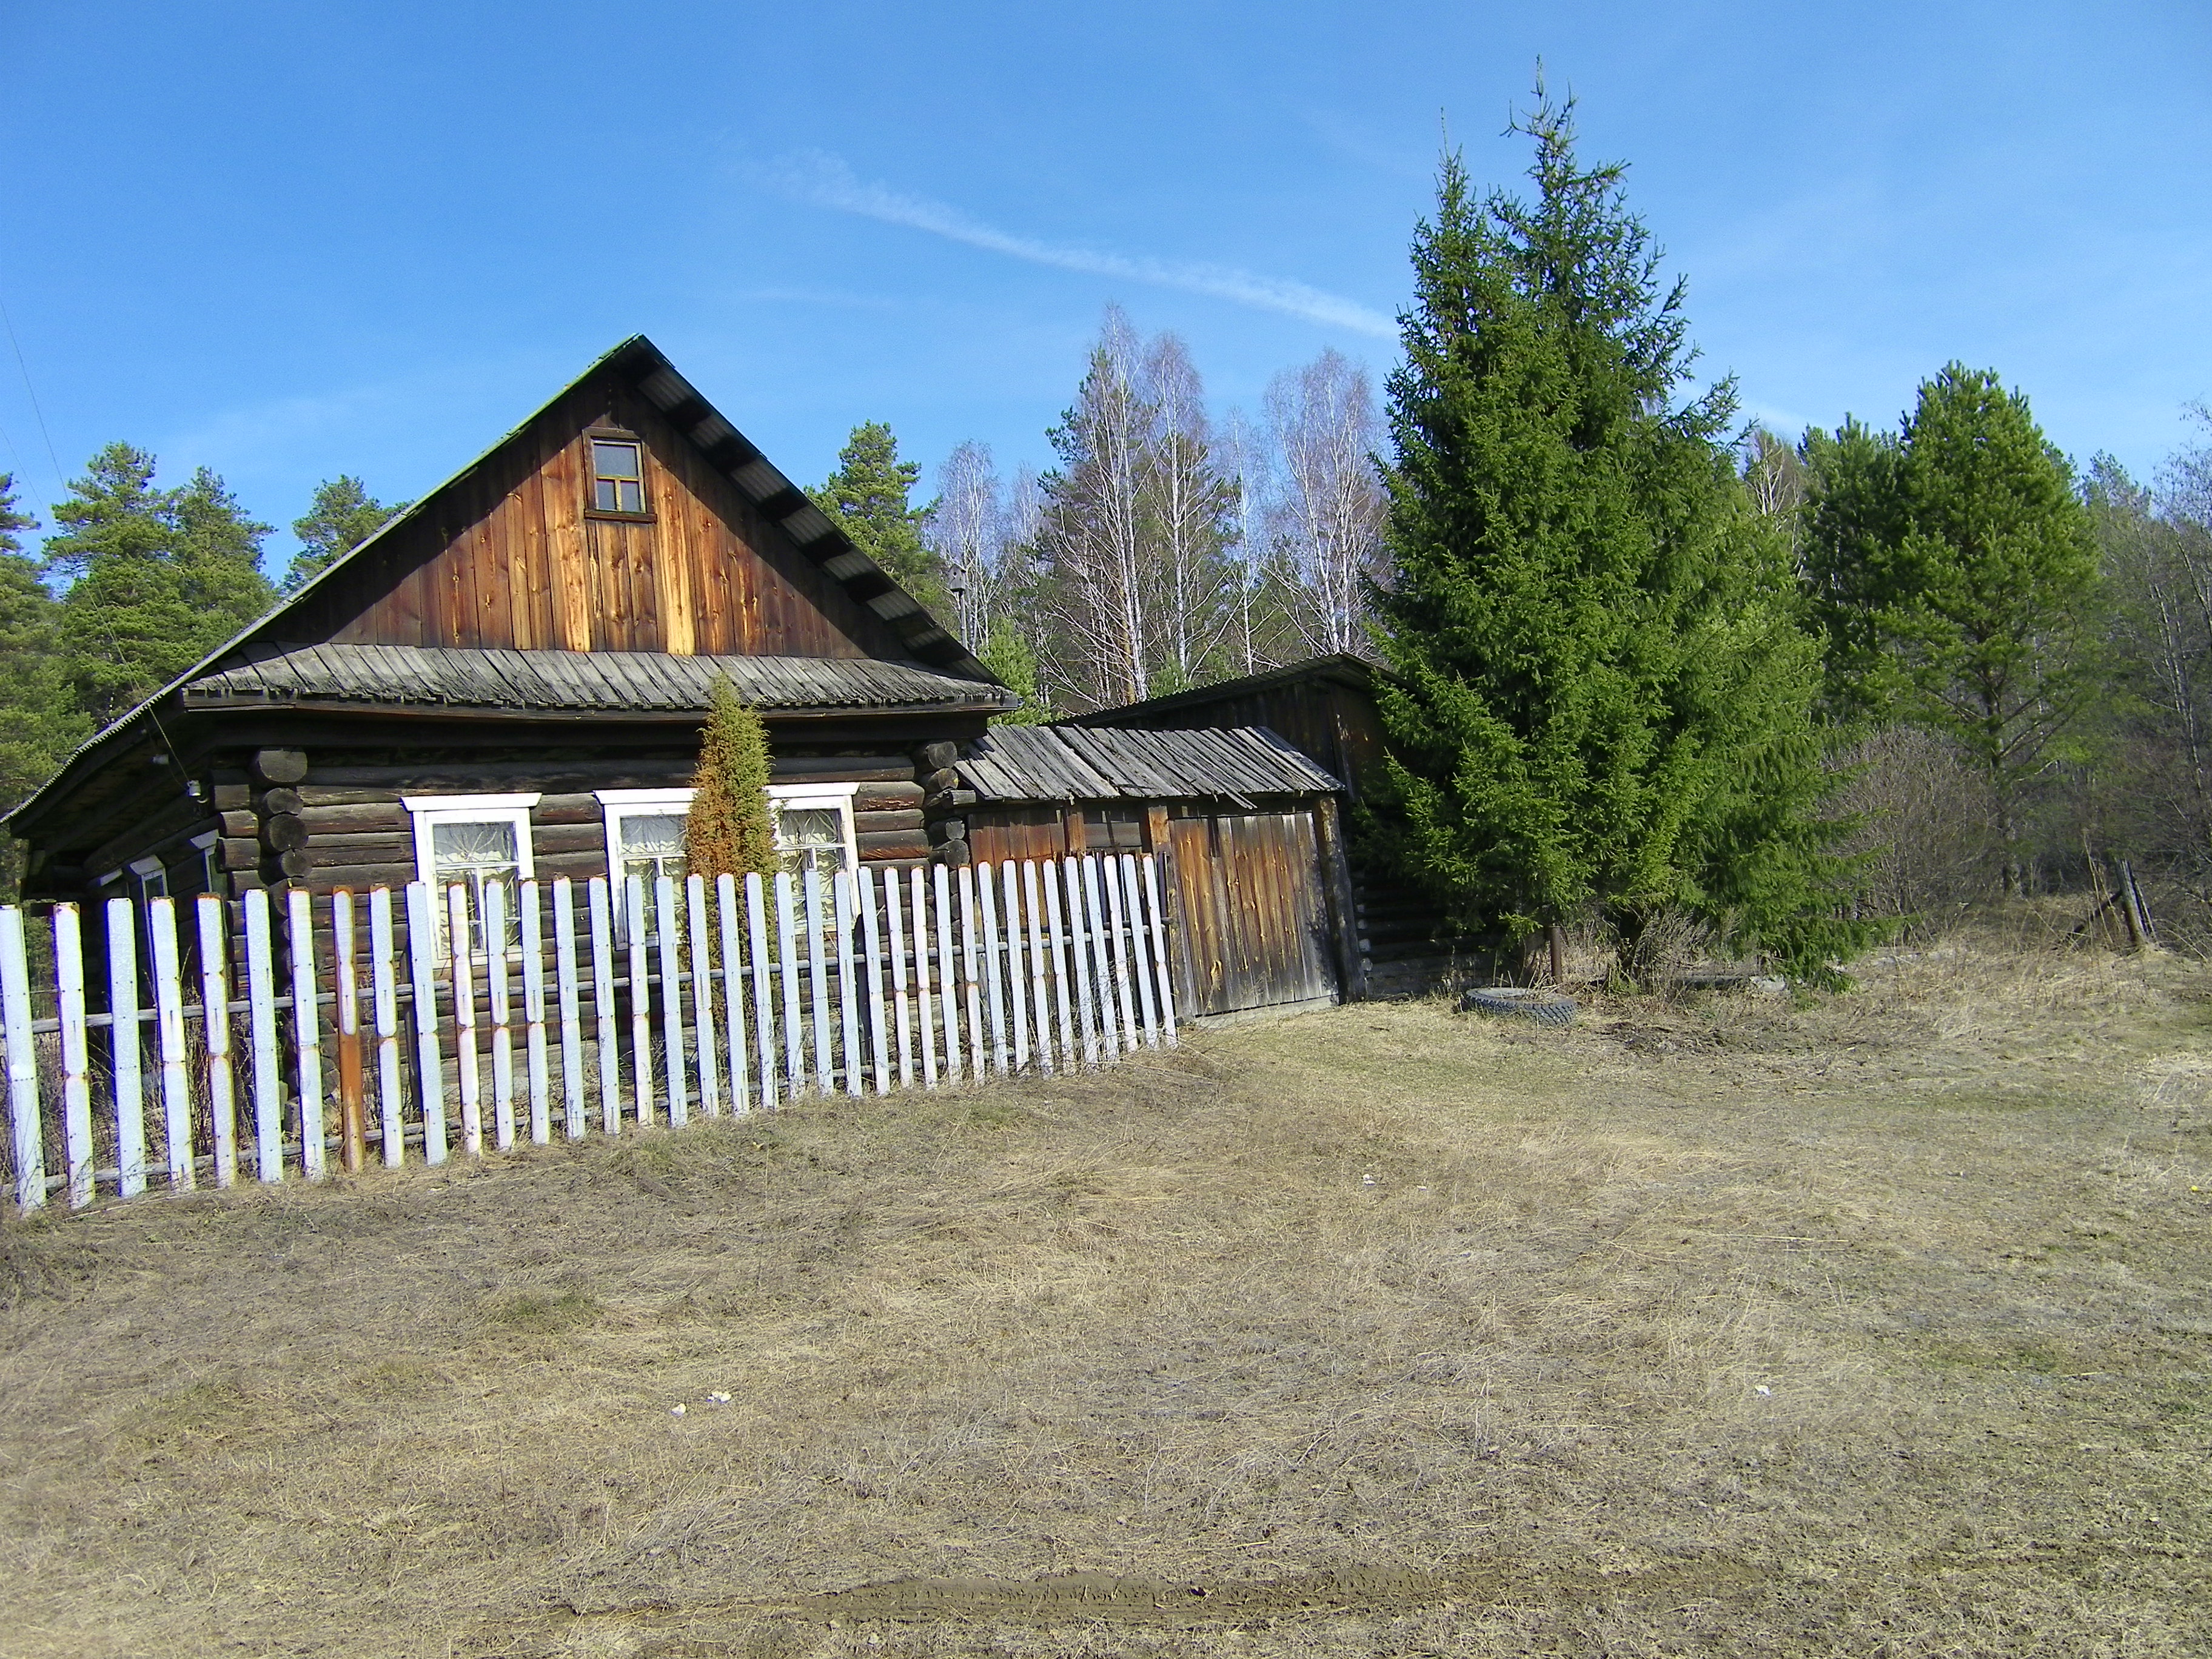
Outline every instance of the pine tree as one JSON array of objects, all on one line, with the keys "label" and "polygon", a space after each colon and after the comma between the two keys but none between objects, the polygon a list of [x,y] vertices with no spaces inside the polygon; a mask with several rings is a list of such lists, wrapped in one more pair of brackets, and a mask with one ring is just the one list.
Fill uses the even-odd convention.
[{"label": "pine tree", "polygon": [[779,866],[766,792],[770,775],[765,728],[757,713],[744,703],[732,683],[724,676],[714,683],[694,783],[695,793],[685,823],[684,848],[688,870],[704,878],[711,888],[720,874],[772,876]]},{"label": "pine tree", "polygon": [[[37,521],[18,510],[12,475],[0,474],[0,810],[10,809],[52,776],[67,754],[90,732],[90,724],[75,708],[60,637],[58,605],[40,579],[39,563],[21,552],[18,532],[37,528]],[[0,852],[0,890],[12,894],[20,873],[20,845],[11,839]]]},{"label": "pine tree", "polygon": [[1689,362],[1680,285],[1662,292],[1645,227],[1625,208],[1617,165],[1583,168],[1574,155],[1571,104],[1553,105],[1539,87],[1539,106],[1522,128],[1535,142],[1534,204],[1497,192],[1478,207],[1456,154],[1441,165],[1436,219],[1419,227],[1413,246],[1417,301],[1401,319],[1406,360],[1390,382],[1389,586],[1375,595],[1381,651],[1395,673],[1377,691],[1388,745],[1376,827],[1384,848],[1459,921],[1528,939],[1595,908],[1628,921],[1662,905],[1681,904],[1804,975],[1825,978],[1828,957],[1850,933],[1832,921],[1836,866],[1814,812],[1826,787],[1809,711],[1818,672],[1815,645],[1800,626],[1786,544],[1750,507],[1723,436],[1735,413],[1730,382],[1678,404]]},{"label": "pine tree", "polygon": [[1814,490],[1807,517],[1812,577],[1828,629],[1831,694],[1949,737],[1981,771],[2006,854],[2005,887],[2019,890],[2027,801],[2100,684],[2095,652],[2099,604],[2095,538],[2067,460],[2042,434],[2022,394],[2005,391],[1996,374],[1952,364],[1921,387],[1915,408],[1894,439],[1864,433],[1850,422],[1832,446],[1813,445]]},{"label": "pine tree", "polygon": [[99,452],[54,516],[65,529],[44,544],[46,573],[71,579],[61,602],[61,631],[80,708],[101,725],[127,711],[265,612],[275,597],[258,565],[261,543],[270,529],[248,518],[219,477],[203,467],[182,489],[155,489],[154,458],[127,445],[115,443]]},{"label": "pine tree", "polygon": [[289,596],[340,557],[353,550],[410,504],[402,502],[386,507],[369,496],[361,479],[344,474],[319,484],[307,514],[294,521],[291,528],[301,544],[280,583],[281,592]]},{"label": "pine tree", "polygon": [[918,464],[900,459],[896,438],[888,423],[870,422],[854,428],[840,455],[837,471],[811,495],[819,507],[864,552],[922,605],[940,618],[950,615],[950,597],[942,562],[926,544],[923,532],[930,508],[911,505],[910,494],[921,472]]}]

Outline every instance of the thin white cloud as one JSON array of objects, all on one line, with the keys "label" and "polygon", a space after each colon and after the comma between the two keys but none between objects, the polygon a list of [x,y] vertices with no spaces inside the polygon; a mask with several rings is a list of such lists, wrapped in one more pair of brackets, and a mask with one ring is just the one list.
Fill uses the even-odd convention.
[{"label": "thin white cloud", "polygon": [[999,229],[945,204],[903,193],[859,179],[839,156],[812,150],[787,158],[761,172],[765,183],[796,198],[834,210],[937,235],[962,244],[1050,267],[1193,292],[1381,337],[1395,337],[1395,319],[1356,301],[1297,283],[1211,264],[1167,260],[1059,245]]}]

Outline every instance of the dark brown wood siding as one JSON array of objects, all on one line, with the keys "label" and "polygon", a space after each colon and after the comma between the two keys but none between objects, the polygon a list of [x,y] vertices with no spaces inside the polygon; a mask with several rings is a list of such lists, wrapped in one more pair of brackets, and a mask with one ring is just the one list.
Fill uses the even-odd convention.
[{"label": "dark brown wood siding", "polygon": [[1218,696],[1194,694],[1175,699],[1175,707],[1153,711],[1144,708],[1104,711],[1083,717],[1084,725],[1165,731],[1261,726],[1269,728],[1347,785],[1350,794],[1357,799],[1365,778],[1380,760],[1383,737],[1372,695],[1332,675],[1261,683],[1241,692],[1234,681],[1222,687]]},{"label": "dark brown wood siding", "polygon": [[[285,643],[344,642],[584,651],[632,650],[700,654],[903,658],[908,653],[895,633],[805,556],[640,393],[603,374],[586,380],[532,420],[514,442],[444,489],[419,516],[367,550],[284,623]],[[641,439],[653,516],[647,522],[587,514],[591,428],[617,427]]]},{"label": "dark brown wood siding", "polygon": [[1339,995],[1320,848],[1313,813],[1308,811],[1177,817],[1169,823],[1168,879],[1175,897],[1174,974],[1179,1011],[1200,1018],[1332,999]]}]

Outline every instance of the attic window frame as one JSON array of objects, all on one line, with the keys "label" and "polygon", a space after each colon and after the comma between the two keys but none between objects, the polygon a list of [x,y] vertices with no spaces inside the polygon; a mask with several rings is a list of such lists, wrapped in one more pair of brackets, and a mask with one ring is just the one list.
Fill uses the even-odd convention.
[{"label": "attic window frame", "polygon": [[[647,447],[641,435],[620,428],[599,427],[587,429],[585,434],[587,462],[584,515],[587,519],[629,523],[650,523],[657,518],[652,507],[653,495],[649,483]],[[638,459],[637,481],[643,509],[635,513],[600,507],[597,503],[600,476],[597,468],[596,445],[603,443],[624,445],[634,449]]]}]

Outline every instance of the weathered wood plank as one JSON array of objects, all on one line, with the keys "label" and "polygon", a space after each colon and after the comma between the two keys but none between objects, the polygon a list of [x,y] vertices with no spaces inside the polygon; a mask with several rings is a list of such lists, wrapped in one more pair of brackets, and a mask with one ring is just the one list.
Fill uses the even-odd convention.
[{"label": "weathered wood plank", "polygon": [[372,1004],[379,1091],[382,1159],[386,1168],[401,1168],[404,1160],[404,1110],[399,1049],[392,891],[380,887],[369,894],[369,946]]},{"label": "weathered wood plank", "polygon": [[235,1097],[232,1059],[228,951],[229,929],[226,904],[216,895],[199,895],[195,902],[200,970],[204,1038],[207,1054],[208,1094],[215,1182],[218,1189],[233,1186],[236,1180]]},{"label": "weathered wood plank", "polygon": [[326,1172],[326,1127],[320,1051],[320,1021],[315,975],[316,963],[311,897],[306,890],[295,887],[287,893],[289,952],[291,964],[295,1061],[297,1065],[299,1130],[303,1176],[312,1182],[323,1180]]},{"label": "weathered wood plank", "polygon": [[418,1107],[423,1120],[425,1161],[432,1166],[442,1164],[449,1156],[447,1122],[437,1024],[436,983],[437,931],[433,908],[440,900],[428,884],[415,882],[405,888],[412,999],[410,1007],[416,1044]]},{"label": "weathered wood plank", "polygon": [[462,1149],[466,1157],[479,1158],[483,1149],[481,1085],[471,930],[465,889],[456,883],[447,890],[449,958],[455,1025]]},{"label": "weathered wood plank", "polygon": [[139,1022],[136,908],[130,900],[119,897],[107,901],[105,908],[110,1011],[114,1017],[109,1029],[111,1062],[110,1082],[114,1114],[119,1196],[129,1198],[144,1191],[147,1182],[142,1073],[143,1046]]},{"label": "weathered wood plank", "polygon": [[36,1047],[33,1034],[26,937],[21,908],[12,905],[0,908],[0,1031],[6,1042],[11,1136],[17,1207],[25,1213],[46,1206],[46,1193]]},{"label": "weathered wood plank", "polygon": [[255,1103],[257,1177],[265,1184],[282,1181],[282,1078],[278,1068],[274,975],[270,935],[270,913],[266,891],[249,890],[244,901],[249,1012]]},{"label": "weathered wood plank", "polygon": [[550,1097],[541,893],[537,881],[531,879],[518,884],[518,897],[524,1000],[529,1132],[533,1145],[547,1146],[550,1139]]}]

